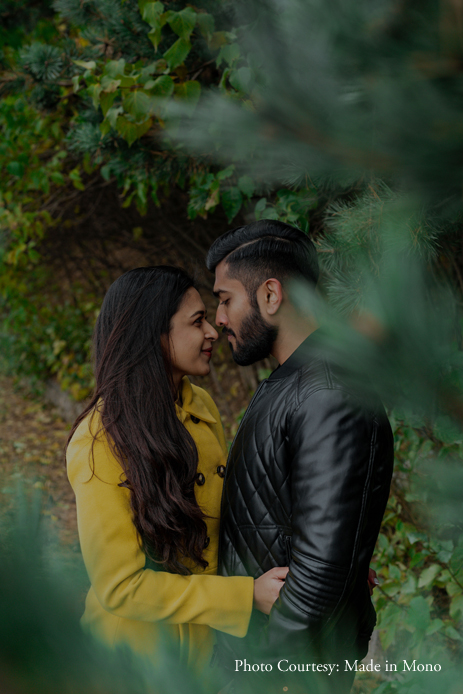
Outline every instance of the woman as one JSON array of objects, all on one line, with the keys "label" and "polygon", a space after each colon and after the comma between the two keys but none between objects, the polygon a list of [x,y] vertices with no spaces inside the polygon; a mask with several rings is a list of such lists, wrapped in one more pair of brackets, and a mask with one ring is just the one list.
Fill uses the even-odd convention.
[{"label": "woman", "polygon": [[190,383],[185,374],[197,376],[209,374],[212,345],[219,335],[206,319],[205,307],[191,279],[182,269],[160,266],[130,270],[113,283],[106,295],[96,325],[94,337],[96,388],[90,403],[77,420],[69,437],[67,451],[68,476],[76,496],[79,533],[83,556],[91,583],[82,624],[110,645],[127,644],[135,651],[156,660],[160,634],[168,632],[182,661],[200,668],[210,660],[214,628],[242,638],[246,634],[253,605],[267,614],[279,593],[286,569],[274,569],[255,581],[250,577],[217,577],[218,534],[221,491],[226,462],[226,447],[219,414],[209,394]]}]

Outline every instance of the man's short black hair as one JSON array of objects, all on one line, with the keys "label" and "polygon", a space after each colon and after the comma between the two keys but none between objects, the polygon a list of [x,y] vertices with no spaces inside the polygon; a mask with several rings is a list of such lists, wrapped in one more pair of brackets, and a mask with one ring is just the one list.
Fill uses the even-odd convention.
[{"label": "man's short black hair", "polygon": [[271,277],[278,279],[283,285],[288,278],[299,278],[316,285],[319,275],[319,268],[316,249],[312,241],[301,230],[279,221],[271,220],[261,220],[225,232],[212,245],[207,255],[206,266],[212,273],[222,260],[226,259],[229,276],[240,281],[246,289],[252,304],[256,304],[256,291],[261,284]]}]

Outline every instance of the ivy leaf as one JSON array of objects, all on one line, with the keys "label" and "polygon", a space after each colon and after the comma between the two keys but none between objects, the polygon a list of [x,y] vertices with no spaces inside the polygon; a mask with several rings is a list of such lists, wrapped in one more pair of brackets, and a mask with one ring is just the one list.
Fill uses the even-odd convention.
[{"label": "ivy leaf", "polygon": [[168,13],[167,21],[173,30],[178,36],[186,41],[188,41],[195,26],[196,22],[196,12],[191,7],[187,7],[180,11]]},{"label": "ivy leaf", "polygon": [[91,61],[73,60],[73,63],[80,67],[84,68],[87,70],[92,70],[96,68],[96,63],[95,61]]},{"label": "ivy leaf", "polygon": [[189,105],[194,109],[200,97],[201,90],[201,86],[199,82],[195,80],[191,80],[183,83],[177,86],[175,90],[176,96],[189,102]]},{"label": "ivy leaf", "polygon": [[[255,206],[254,213],[257,221],[260,219],[262,214],[266,207],[267,203],[267,199],[265,197],[260,199]],[[379,538],[383,537],[384,536],[380,535]]]},{"label": "ivy leaf", "polygon": [[228,44],[222,47],[217,58],[216,63],[219,67],[223,60],[230,66],[239,58],[240,54],[240,48],[238,44],[234,43],[235,44]]},{"label": "ivy leaf", "polygon": [[445,634],[450,638],[454,640],[462,641],[463,639],[462,637],[453,626],[449,625],[450,626],[447,626],[445,630]]},{"label": "ivy leaf", "polygon": [[136,85],[137,81],[135,77],[128,75],[123,75],[125,76],[120,76],[120,84],[121,88],[130,88]]},{"label": "ivy leaf", "polygon": [[463,615],[463,594],[459,593],[452,598],[450,607],[449,612],[452,619],[460,619]]},{"label": "ivy leaf", "polygon": [[99,127],[101,132],[103,136],[108,135],[111,129],[111,125],[108,119],[104,119],[106,120],[103,120]]},{"label": "ivy leaf", "polygon": [[128,143],[130,147],[136,140],[141,138],[149,129],[152,125],[152,118],[139,125],[128,120],[123,116],[118,116],[116,123],[116,128],[118,132]]},{"label": "ivy leaf", "polygon": [[125,60],[121,58],[122,59],[116,60],[112,60],[107,63],[104,68],[103,75],[107,76],[111,79],[115,79],[119,76],[123,76],[125,69],[125,64],[126,64]]},{"label": "ivy leaf", "polygon": [[426,630],[426,635],[430,635],[438,631],[444,627],[444,622],[440,619],[437,618],[432,621],[430,625]]},{"label": "ivy leaf", "polygon": [[248,90],[250,84],[252,79],[252,72],[250,68],[246,67],[242,67],[237,70],[233,71],[229,78],[231,85],[238,91],[244,91]]},{"label": "ivy leaf", "polygon": [[416,593],[417,587],[417,581],[413,573],[410,573],[407,578],[402,584],[401,593],[405,595],[412,595]]},{"label": "ivy leaf", "polygon": [[143,82],[142,83],[146,80],[150,79],[153,74],[157,72],[157,61],[153,62],[146,65],[145,65],[141,71],[140,76],[140,82]]},{"label": "ivy leaf", "polygon": [[80,173],[77,167],[76,167],[69,173],[69,177],[72,182],[73,186],[77,189],[82,191],[85,190],[85,186],[81,178]]},{"label": "ivy leaf", "polygon": [[106,92],[114,92],[118,88],[121,83],[121,79],[115,79],[107,75],[102,76],[101,84],[102,90]]},{"label": "ivy leaf", "polygon": [[77,74],[72,77],[73,91],[73,93],[77,93],[79,89],[79,84],[81,75]]},{"label": "ivy leaf", "polygon": [[174,81],[170,76],[166,75],[162,75],[155,80],[153,80],[145,85],[145,88],[150,90],[153,96],[157,96],[167,98],[173,93],[174,89]]},{"label": "ivy leaf", "polygon": [[421,574],[418,583],[419,588],[425,587],[432,583],[437,576],[440,572],[442,567],[437,564],[433,564],[425,569]]},{"label": "ivy leaf", "polygon": [[274,220],[278,221],[280,218],[280,216],[277,210],[273,207],[268,207],[263,213],[261,218],[263,219]]},{"label": "ivy leaf", "polygon": [[109,181],[111,176],[111,168],[110,164],[105,164],[107,165],[102,166],[100,170],[100,172],[103,178],[107,181]]},{"label": "ivy leaf", "polygon": [[196,16],[196,22],[199,28],[201,33],[206,39],[210,41],[212,37],[214,30],[215,26],[215,22],[213,16],[207,13],[198,13]]},{"label": "ivy leaf", "polygon": [[426,542],[428,538],[428,535],[424,533],[418,532],[410,532],[408,533],[407,534],[407,538],[410,543],[413,544],[419,541]]},{"label": "ivy leaf", "polygon": [[379,625],[381,644],[384,649],[386,649],[394,642],[397,626],[403,619],[403,613],[399,606],[398,606],[393,603],[389,603],[382,612]]},{"label": "ivy leaf", "polygon": [[162,28],[159,26],[154,28],[148,33],[148,37],[152,43],[155,50],[156,52],[157,50],[162,38]]},{"label": "ivy leaf", "polygon": [[452,555],[450,562],[450,567],[453,573],[457,575],[463,567],[463,547],[462,540],[461,538],[458,545],[455,549]]},{"label": "ivy leaf", "polygon": [[442,549],[437,553],[436,558],[437,560],[442,562],[444,563],[448,563],[452,555],[452,550]]},{"label": "ivy leaf", "polygon": [[460,428],[453,419],[445,415],[440,415],[436,420],[433,426],[433,432],[438,439],[445,443],[461,442],[462,433]]},{"label": "ivy leaf", "polygon": [[217,173],[217,179],[220,181],[224,180],[228,178],[233,174],[235,169],[234,165],[229,165],[226,169],[222,170]]},{"label": "ivy leaf", "polygon": [[108,93],[104,92],[101,96],[100,101],[100,105],[104,116],[106,117],[108,111],[112,106],[116,96],[115,92]]},{"label": "ivy leaf", "polygon": [[231,189],[225,190],[221,192],[221,202],[225,212],[227,216],[228,222],[231,222],[236,215],[240,210],[243,202],[241,193],[237,187],[232,187]]},{"label": "ivy leaf", "polygon": [[250,197],[254,194],[255,186],[253,179],[248,175],[243,175],[238,180],[238,186],[242,193],[248,197]]},{"label": "ivy leaf", "polygon": [[168,66],[167,61],[163,58],[161,58],[156,61],[156,71],[159,72],[167,72],[168,70]]},{"label": "ivy leaf", "polygon": [[50,174],[50,178],[55,184],[59,185],[63,185],[65,181],[63,176],[60,172],[56,171],[55,171]]},{"label": "ivy leaf", "polygon": [[398,567],[393,564],[391,564],[389,568],[389,579],[397,581],[401,581],[402,576],[399,567]]},{"label": "ivy leaf", "polygon": [[164,12],[164,6],[162,2],[145,2],[141,11],[142,17],[144,21],[145,21],[153,27],[162,26],[166,21],[160,18]]},{"label": "ivy leaf", "polygon": [[121,105],[116,107],[111,107],[108,111],[106,115],[106,119],[110,124],[112,128],[116,128],[117,118],[123,113],[123,109]]},{"label": "ivy leaf", "polygon": [[183,63],[190,51],[191,47],[191,43],[183,38],[179,38],[164,54],[163,57],[167,62],[170,70],[174,69]]},{"label": "ivy leaf", "polygon": [[151,112],[153,105],[152,99],[143,90],[137,90],[129,93],[123,100],[123,104],[125,111],[134,117],[138,121],[139,121],[147,117]]},{"label": "ivy leaf", "polygon": [[94,84],[96,85],[92,85],[88,88],[88,92],[92,98],[93,105],[95,109],[98,109],[99,104],[100,100],[100,94],[102,90],[101,85],[99,84]]},{"label": "ivy leaf", "polygon": [[222,31],[217,31],[219,32],[214,32],[209,42],[209,46],[212,50],[216,50],[227,44],[227,40],[226,33]]},{"label": "ivy leaf", "polygon": [[216,207],[220,200],[219,182],[215,181],[210,188],[210,194],[207,200],[206,200],[204,208],[206,212]]},{"label": "ivy leaf", "polygon": [[412,599],[409,607],[406,622],[418,630],[424,632],[429,626],[431,622],[430,615],[430,610],[426,601],[423,597],[419,596]]},{"label": "ivy leaf", "polygon": [[24,165],[19,162],[15,161],[8,163],[6,167],[7,171],[12,175],[19,177],[23,176],[24,172]]}]

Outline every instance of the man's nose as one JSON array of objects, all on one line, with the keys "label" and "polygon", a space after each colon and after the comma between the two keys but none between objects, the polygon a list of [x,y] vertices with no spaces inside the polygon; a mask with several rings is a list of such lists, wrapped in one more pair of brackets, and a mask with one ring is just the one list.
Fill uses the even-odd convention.
[{"label": "man's nose", "polygon": [[217,326],[222,327],[226,326],[228,322],[227,317],[225,311],[220,307],[222,306],[218,306],[217,308],[215,321]]}]

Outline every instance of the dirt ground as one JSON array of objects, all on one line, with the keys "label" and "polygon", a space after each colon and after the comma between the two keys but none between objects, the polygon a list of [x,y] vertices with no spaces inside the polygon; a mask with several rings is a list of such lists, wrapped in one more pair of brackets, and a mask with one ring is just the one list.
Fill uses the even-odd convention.
[{"label": "dirt ground", "polygon": [[13,509],[17,495],[23,489],[28,496],[32,490],[42,490],[42,515],[48,518],[56,536],[66,549],[72,552],[79,552],[74,495],[67,479],[64,460],[64,446],[71,426],[59,417],[55,409],[29,396],[15,387],[12,379],[0,376],[0,506],[3,516]]}]

